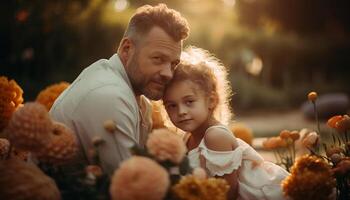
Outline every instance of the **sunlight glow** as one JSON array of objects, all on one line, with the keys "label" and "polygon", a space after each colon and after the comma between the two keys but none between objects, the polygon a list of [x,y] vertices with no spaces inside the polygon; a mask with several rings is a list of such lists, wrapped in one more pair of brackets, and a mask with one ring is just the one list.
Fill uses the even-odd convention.
[{"label": "sunlight glow", "polygon": [[263,63],[261,59],[259,57],[255,57],[251,62],[246,65],[246,71],[251,74],[255,76],[258,76],[261,72],[263,67]]},{"label": "sunlight glow", "polygon": [[129,2],[126,0],[116,0],[114,4],[114,9],[118,12],[124,11],[129,5]]},{"label": "sunlight glow", "polygon": [[234,7],[236,3],[236,0],[223,0],[224,4],[231,7]]}]

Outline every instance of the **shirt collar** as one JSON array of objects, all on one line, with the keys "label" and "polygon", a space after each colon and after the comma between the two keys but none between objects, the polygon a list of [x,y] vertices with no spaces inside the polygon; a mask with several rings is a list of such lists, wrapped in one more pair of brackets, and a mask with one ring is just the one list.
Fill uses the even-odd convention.
[{"label": "shirt collar", "polygon": [[120,59],[118,54],[115,54],[109,59],[110,65],[113,71],[121,76],[128,85],[133,92],[133,89],[131,83],[127,74],[124,66]]}]

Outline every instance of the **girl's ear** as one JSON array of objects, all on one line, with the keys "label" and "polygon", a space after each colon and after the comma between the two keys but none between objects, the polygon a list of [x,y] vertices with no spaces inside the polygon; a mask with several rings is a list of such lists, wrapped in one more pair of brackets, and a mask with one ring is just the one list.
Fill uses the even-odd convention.
[{"label": "girl's ear", "polygon": [[213,93],[212,91],[209,97],[209,110],[214,110],[217,105],[219,101],[217,93],[213,91]]}]

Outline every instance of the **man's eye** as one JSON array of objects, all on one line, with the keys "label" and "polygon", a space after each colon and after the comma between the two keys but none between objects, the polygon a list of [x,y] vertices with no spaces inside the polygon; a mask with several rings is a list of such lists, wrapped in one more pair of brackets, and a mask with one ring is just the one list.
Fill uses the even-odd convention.
[{"label": "man's eye", "polygon": [[160,57],[153,57],[153,59],[156,63],[160,63],[164,60]]},{"label": "man's eye", "polygon": [[166,109],[172,109],[176,107],[176,105],[174,104],[168,104],[166,107]]}]

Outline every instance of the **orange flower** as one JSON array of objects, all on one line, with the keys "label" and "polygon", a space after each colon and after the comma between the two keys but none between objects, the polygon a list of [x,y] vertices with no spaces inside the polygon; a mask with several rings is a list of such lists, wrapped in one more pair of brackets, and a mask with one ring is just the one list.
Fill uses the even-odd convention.
[{"label": "orange flower", "polygon": [[110,133],[115,133],[113,132],[117,129],[116,124],[113,120],[106,120],[103,125],[106,131],[108,131]]},{"label": "orange flower", "polygon": [[288,139],[290,136],[291,132],[288,130],[282,130],[280,133],[280,138],[283,139]]},{"label": "orange flower", "polygon": [[160,200],[164,198],[168,189],[170,182],[169,176],[166,170],[156,162],[146,157],[136,156],[132,156],[131,158],[121,163],[120,167],[115,171],[112,177],[110,186],[109,190],[111,195],[111,200],[140,200],[138,199],[147,200]]},{"label": "orange flower", "polygon": [[34,102],[24,103],[24,106],[20,108],[13,114],[11,119],[5,131],[11,143],[19,149],[31,151],[35,151],[41,148],[48,143],[51,137],[51,132],[53,128],[52,122],[46,109],[43,105]]},{"label": "orange flower", "polygon": [[6,158],[8,155],[10,148],[10,144],[8,140],[4,138],[0,138],[0,160],[6,159]]},{"label": "orange flower", "polygon": [[42,104],[46,107],[48,111],[50,110],[53,104],[57,98],[70,84],[66,82],[59,82],[61,83],[53,84],[47,87],[39,93],[36,99],[36,102],[38,102]]},{"label": "orange flower", "polygon": [[337,129],[336,128],[336,123],[342,119],[343,117],[341,115],[338,115],[334,116],[329,119],[328,118],[327,124],[329,127]]},{"label": "orange flower", "polygon": [[315,102],[317,98],[317,96],[318,96],[316,92],[310,92],[308,95],[308,99],[313,102]]},{"label": "orange flower", "polygon": [[85,171],[87,174],[90,173],[94,175],[96,177],[101,177],[103,174],[101,167],[97,165],[89,165],[85,167]]},{"label": "orange flower", "polygon": [[336,165],[336,167],[331,170],[338,176],[341,176],[345,174],[350,171],[350,160],[346,159],[345,159],[341,161]]},{"label": "orange flower", "polygon": [[335,179],[333,178],[331,169],[329,165],[323,160],[314,156],[306,155],[298,158],[294,164],[291,169],[291,174],[287,178],[282,181],[282,188],[285,195],[291,197],[291,199],[298,200],[310,199],[325,200],[330,198],[328,197],[332,194],[335,184]]},{"label": "orange flower", "polygon": [[297,131],[292,131],[290,135],[290,138],[294,141],[298,140],[300,137],[300,133]]},{"label": "orange flower", "polygon": [[236,137],[241,139],[245,142],[250,145],[252,145],[253,139],[254,138],[252,130],[246,125],[242,123],[235,123],[231,125],[231,131],[234,135]]},{"label": "orange flower", "polygon": [[339,121],[337,121],[335,125],[337,130],[340,132],[345,132],[349,130],[350,130],[350,117],[348,115],[344,115]]},{"label": "orange flower", "polygon": [[179,136],[175,133],[172,132],[168,129],[165,128],[161,129],[156,129],[150,134],[148,139],[146,143],[146,146],[150,154],[154,156],[157,160],[163,161],[168,160],[176,164],[180,163],[184,157],[187,150],[185,145],[183,141],[180,136]]},{"label": "orange flower", "polygon": [[77,144],[75,136],[71,129],[70,129],[63,124],[58,122],[54,122],[53,127],[52,136],[49,142],[47,142],[45,146],[41,149],[35,152],[34,152],[38,159],[43,162],[48,163],[55,164],[57,165],[64,164],[71,160],[75,157],[77,150]]},{"label": "orange flower", "polygon": [[16,159],[9,159],[11,160],[0,161],[0,170],[1,174],[0,179],[0,196],[2,200],[6,200],[33,199],[40,199],[61,200],[60,193],[53,179],[44,174],[39,168],[32,164]]},{"label": "orange flower", "polygon": [[23,91],[19,85],[13,80],[8,80],[8,78],[4,76],[0,76],[0,132],[6,127],[14,111],[22,104],[23,100]]}]

